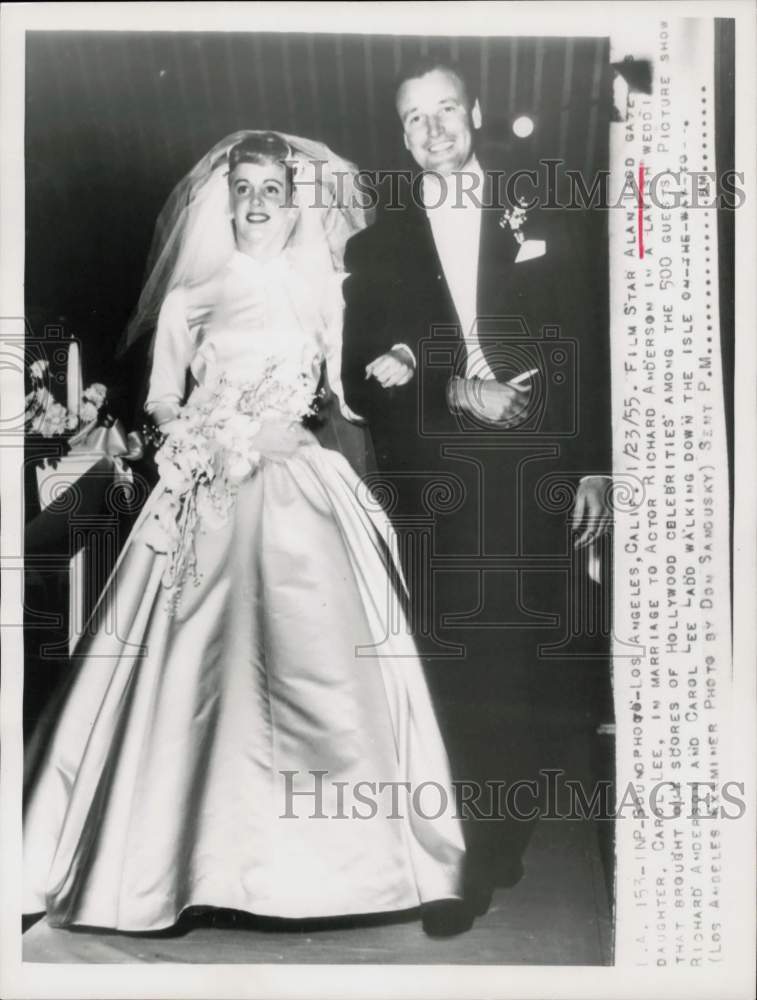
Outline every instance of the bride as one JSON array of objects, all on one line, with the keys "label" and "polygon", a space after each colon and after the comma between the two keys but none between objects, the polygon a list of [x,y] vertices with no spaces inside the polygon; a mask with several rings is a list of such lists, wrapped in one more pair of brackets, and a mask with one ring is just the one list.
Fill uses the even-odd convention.
[{"label": "bride", "polygon": [[159,481],[144,508],[75,654],[79,667],[55,717],[37,735],[25,805],[25,913],[46,911],[49,923],[144,931],[171,927],[189,906],[230,908],[273,917],[306,918],[422,908],[426,930],[445,932],[431,917],[461,898],[463,843],[442,742],[416,651],[400,609],[402,584],[389,523],[341,454],[321,448],[307,425],[315,412],[322,364],[339,399],[342,255],[345,240],[365,222],[351,203],[351,168],[320,144],[274,133],[242,132],[219,143],[179,185],[158,222],[158,253],[134,324],[137,334],[158,314],[147,408],[160,430]]}]

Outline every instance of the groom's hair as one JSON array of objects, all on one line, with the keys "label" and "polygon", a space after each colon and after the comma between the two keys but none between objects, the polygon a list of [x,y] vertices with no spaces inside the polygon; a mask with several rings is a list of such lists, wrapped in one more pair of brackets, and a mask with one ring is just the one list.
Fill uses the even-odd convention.
[{"label": "groom's hair", "polygon": [[463,85],[468,102],[471,107],[478,97],[478,86],[470,67],[451,57],[443,51],[437,53],[432,52],[417,57],[406,64],[397,75],[394,82],[394,96],[396,96],[401,86],[408,80],[420,78],[435,70],[443,70],[456,76]]}]

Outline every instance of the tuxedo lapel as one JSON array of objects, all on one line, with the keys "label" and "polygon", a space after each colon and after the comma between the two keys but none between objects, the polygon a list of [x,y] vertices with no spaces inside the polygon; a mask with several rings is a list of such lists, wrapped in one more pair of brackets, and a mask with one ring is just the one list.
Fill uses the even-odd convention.
[{"label": "tuxedo lapel", "polygon": [[484,198],[484,207],[482,211],[479,251],[477,294],[477,313],[480,319],[500,317],[507,308],[507,289],[513,276],[517,245],[510,231],[501,227],[502,209],[498,206],[498,200],[492,176],[489,172],[485,175]]},{"label": "tuxedo lapel", "polygon": [[433,307],[428,319],[435,324],[446,325],[460,322],[437,249],[429,219],[423,206],[411,201],[405,215],[404,249],[408,256],[408,264],[413,276],[412,283],[416,285],[426,303],[430,299]]},{"label": "tuxedo lapel", "polygon": [[[511,231],[499,225],[502,215],[492,174],[484,173],[484,188],[480,194],[484,206],[481,210],[476,297],[476,310],[479,321],[479,337],[484,356],[492,370],[496,370],[497,339],[513,324],[502,325],[502,317],[517,316],[518,307],[512,286],[515,275],[514,262],[518,247]],[[438,252],[430,222],[423,206],[410,202],[404,215],[402,251],[409,273],[406,277],[413,290],[418,306],[423,309],[425,325],[455,326],[459,332],[461,323]],[[458,362],[464,366],[466,352],[461,352]]]},{"label": "tuxedo lapel", "polygon": [[517,251],[517,244],[510,231],[499,226],[503,211],[500,207],[494,180],[490,173],[485,173],[485,181],[479,247],[477,293],[478,340],[483,354],[491,371],[498,377],[502,362],[502,337],[518,330],[517,317],[519,308],[514,287],[516,272],[514,261]]},{"label": "tuxedo lapel", "polygon": [[[477,314],[486,316],[499,308],[499,297],[496,292],[512,265],[517,248],[511,234],[503,231],[498,223],[502,213],[495,208],[482,208],[478,253],[477,288]],[[420,282],[429,279],[438,282],[442,290],[447,315],[443,321],[461,323],[437,249],[432,228],[425,209],[411,200],[405,213],[405,224],[403,236],[406,250],[417,263],[417,277]],[[484,205],[497,204],[492,199],[493,180],[489,174],[484,174],[484,191],[479,193]]]}]

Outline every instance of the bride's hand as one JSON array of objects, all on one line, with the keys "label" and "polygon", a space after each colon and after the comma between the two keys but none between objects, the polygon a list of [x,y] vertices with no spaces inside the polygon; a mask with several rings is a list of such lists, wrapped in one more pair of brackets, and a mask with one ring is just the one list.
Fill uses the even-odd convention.
[{"label": "bride's hand", "polygon": [[152,405],[145,411],[151,423],[163,434],[168,433],[168,426],[177,416],[181,408],[176,403],[157,403]]}]

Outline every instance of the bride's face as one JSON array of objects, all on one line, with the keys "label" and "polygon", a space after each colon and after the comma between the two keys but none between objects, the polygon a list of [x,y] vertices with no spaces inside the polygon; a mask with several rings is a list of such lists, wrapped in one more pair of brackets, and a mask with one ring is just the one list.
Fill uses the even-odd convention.
[{"label": "bride's face", "polygon": [[289,195],[286,171],[281,163],[239,163],[230,177],[230,205],[238,249],[253,256],[268,256],[276,254],[283,249],[294,221],[294,210]]}]

